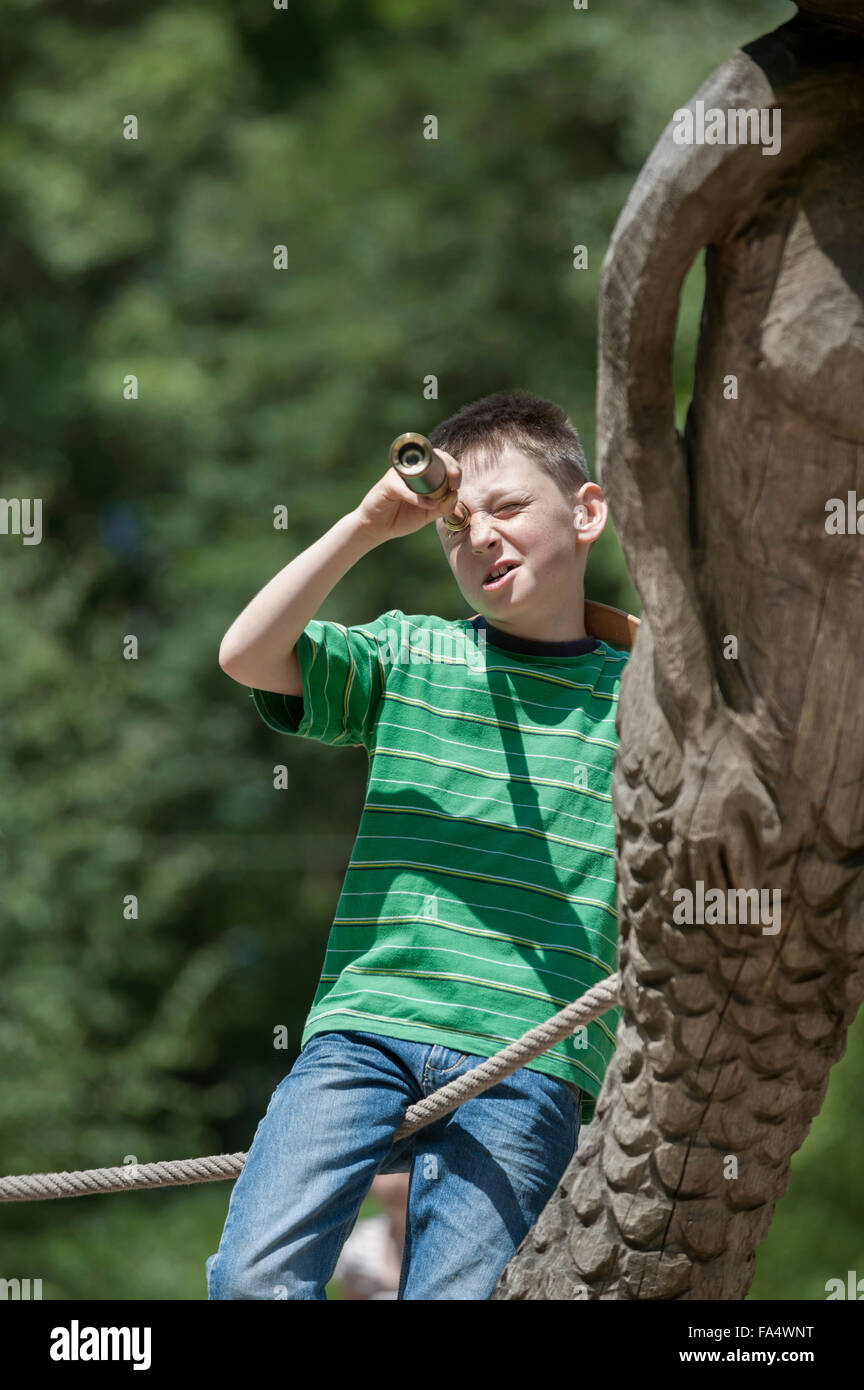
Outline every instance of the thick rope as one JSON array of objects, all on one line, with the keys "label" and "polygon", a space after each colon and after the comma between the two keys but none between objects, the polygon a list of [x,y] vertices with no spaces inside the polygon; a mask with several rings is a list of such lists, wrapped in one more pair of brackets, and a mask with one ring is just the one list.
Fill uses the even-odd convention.
[{"label": "thick rope", "polygon": [[7,1176],[0,1180],[0,1202],[37,1200],[47,1198],[75,1197],[148,1188],[217,1181],[238,1176],[247,1156],[245,1152],[184,1160],[173,1160],[144,1164],[69,1172]]},{"label": "thick rope", "polygon": [[[408,1108],[394,1140],[410,1135],[496,1084],[584,1025],[615,1007],[618,1001],[619,976],[613,975],[486,1061]],[[69,1172],[8,1176],[0,1179],[0,1203],[78,1196],[235,1179],[242,1169],[248,1154],[242,1152],[198,1158]]]},{"label": "thick rope", "polygon": [[546,1021],[532,1029],[492,1057],[409,1108],[394,1138],[398,1140],[416,1131],[502,1080],[584,1025],[613,1008],[618,1000],[618,976],[614,975],[591,989]]}]

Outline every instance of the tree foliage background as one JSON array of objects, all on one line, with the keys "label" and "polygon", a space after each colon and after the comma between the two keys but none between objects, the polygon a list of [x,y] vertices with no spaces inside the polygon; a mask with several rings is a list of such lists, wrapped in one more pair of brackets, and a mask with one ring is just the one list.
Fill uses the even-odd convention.
[{"label": "tree foliage background", "polygon": [[[355,504],[386,468],[390,439],[407,428],[427,431],[465,402],[506,386],[524,386],[565,405],[593,459],[597,282],[609,235],[639,168],[674,110],[734,48],[793,17],[786,0],[661,1],[634,9],[630,0],[573,10],[564,0],[320,0],[123,3],[119,0],[8,0],[0,15],[0,236],[3,496],[43,499],[43,542],[0,534],[4,597],[0,610],[1,1170],[7,1173],[91,1167],[248,1148],[271,1092],[295,1058],[362,803],[366,754],[276,737],[217,663],[220,637],[258,588]],[[3,1207],[0,1219],[0,1277],[42,1277],[44,1298],[205,1298],[204,1260],[217,1246],[231,1188],[226,1184]],[[823,1298],[826,1279],[864,1268],[864,1199],[857,1173],[864,1123],[852,1086],[864,1053],[860,1019],[758,1260],[752,1298]],[[354,624],[390,609],[466,614],[432,527],[368,555],[328,598],[320,614]],[[611,524],[589,562],[586,595],[640,611]],[[675,365],[680,425],[688,396],[700,304],[700,267],[686,283]],[[572,247],[588,245],[588,269],[573,270]],[[273,269],[273,246],[287,246],[288,270]],[[141,396],[124,400],[123,379],[135,373]],[[273,789],[273,766],[285,763],[288,789]],[[128,114],[139,119],[139,139],[121,138]],[[288,531],[273,528],[274,506],[287,506]],[[438,140],[422,138],[428,114],[438,116]],[[138,637],[138,660],[122,656],[128,634]],[[438,399],[423,398],[428,375],[438,377]],[[129,894],[138,897],[138,918],[123,915]],[[273,1047],[282,1024],[291,1046]]]}]

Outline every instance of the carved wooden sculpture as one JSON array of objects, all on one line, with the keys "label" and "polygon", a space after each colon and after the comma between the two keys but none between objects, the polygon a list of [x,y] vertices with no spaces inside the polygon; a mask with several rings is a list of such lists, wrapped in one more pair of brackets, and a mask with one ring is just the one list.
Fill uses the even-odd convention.
[{"label": "carved wooden sculpture", "polygon": [[[742,1299],[751,1284],[756,1252],[788,1183],[790,1161],[817,1114],[864,991],[864,533],[864,424],[864,2],[802,3],[794,20],[738,52],[706,81],[687,108],[781,110],[781,150],[765,155],[760,144],[677,144],[671,121],[634,186],[611,241],[600,291],[599,471],[645,611],[621,687],[615,779],[623,1013],[595,1119],[552,1200],[502,1275],[495,1299]],[[693,397],[683,438],[674,427],[671,362],[680,284],[701,247],[706,247],[706,291]],[[782,915],[775,933],[752,910],[744,923],[676,924],[676,890],[698,888],[781,890]],[[846,534],[831,522],[832,497],[853,525]]]}]

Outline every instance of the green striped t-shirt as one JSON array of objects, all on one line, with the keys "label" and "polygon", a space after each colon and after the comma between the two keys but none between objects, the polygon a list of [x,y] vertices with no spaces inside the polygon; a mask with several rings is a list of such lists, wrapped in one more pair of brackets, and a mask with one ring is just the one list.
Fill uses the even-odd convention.
[{"label": "green striped t-shirt", "polygon": [[[390,610],[369,623],[353,626],[310,620],[297,642],[303,696],[251,690],[255,706],[270,728],[332,744],[366,747],[370,760],[364,807],[329,937],[322,973],[300,1042],[326,1030],[358,1030],[490,1056],[616,971],[618,946],[614,830],[611,797],[619,682],[629,654],[594,638],[555,644],[514,637],[490,625],[482,616],[456,620]],[[528,1066],[582,1087],[582,1124],[590,1122],[614,1043],[620,1010],[614,1009],[538,1057]]]}]

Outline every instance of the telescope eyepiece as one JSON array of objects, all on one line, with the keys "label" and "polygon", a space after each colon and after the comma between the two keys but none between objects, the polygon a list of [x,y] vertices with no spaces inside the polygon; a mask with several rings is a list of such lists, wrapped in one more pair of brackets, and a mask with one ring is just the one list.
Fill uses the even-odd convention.
[{"label": "telescope eyepiece", "polygon": [[[450,490],[450,482],[444,463],[435,452],[428,438],[418,433],[407,432],[395,438],[390,448],[390,462],[411,489],[434,500],[442,500]],[[456,500],[453,511],[442,518],[445,526],[452,531],[464,530],[470,522],[470,512],[463,502]]]},{"label": "telescope eyepiece", "polygon": [[418,464],[423,460],[424,456],[423,452],[415,446],[411,445],[406,445],[400,450],[399,457],[400,464],[411,466]]}]

